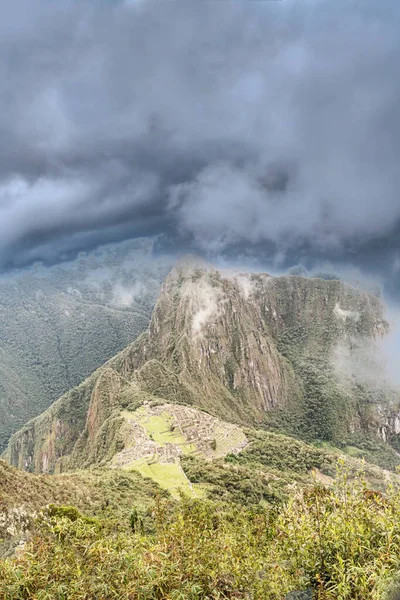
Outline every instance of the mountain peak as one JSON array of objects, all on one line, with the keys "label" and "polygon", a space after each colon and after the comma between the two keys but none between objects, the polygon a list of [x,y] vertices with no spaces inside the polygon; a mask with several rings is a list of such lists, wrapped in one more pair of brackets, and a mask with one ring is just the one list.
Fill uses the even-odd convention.
[{"label": "mountain peak", "polygon": [[30,423],[11,439],[6,455],[13,464],[39,471],[61,470],[110,462],[115,454],[136,440],[124,437],[125,410],[132,412],[145,403],[156,403],[167,406],[190,406],[195,410],[205,410],[221,420],[237,424],[274,427],[292,434],[338,441],[358,431],[389,439],[395,431],[396,406],[383,395],[371,406],[369,392],[356,375],[351,363],[355,348],[373,344],[376,337],[386,334],[387,326],[383,318],[383,308],[378,298],[350,287],[337,280],[310,279],[294,276],[272,277],[266,273],[250,273],[216,269],[197,256],[184,256],[171,271],[164,283],[153,313],[148,331],[78,387],[67,394],[40,417]]}]

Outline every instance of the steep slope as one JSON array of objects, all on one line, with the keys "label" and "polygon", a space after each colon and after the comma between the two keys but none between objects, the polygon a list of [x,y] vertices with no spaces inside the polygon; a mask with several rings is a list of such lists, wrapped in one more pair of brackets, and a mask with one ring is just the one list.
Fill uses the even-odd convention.
[{"label": "steep slope", "polygon": [[[218,272],[193,265],[175,269],[168,277],[152,317],[145,353],[147,360],[156,359],[179,377],[186,390],[185,399],[222,417],[251,424],[265,421],[266,411],[270,424],[273,419],[287,424],[290,417],[293,431],[299,433],[300,424],[315,437],[333,438],[342,424],[343,431],[354,430],[362,426],[356,390],[361,382],[355,379],[352,361],[353,350],[364,348],[366,356],[373,354],[373,342],[388,331],[379,299],[337,281],[296,277],[271,277],[265,274],[250,275]],[[345,377],[337,359],[349,349],[351,353]],[[141,384],[154,393],[147,368]],[[312,419],[305,419],[310,410]]]},{"label": "steep slope", "polygon": [[[231,424],[225,424],[213,417],[189,407],[167,404],[151,406],[147,404],[133,412],[122,413],[125,420],[121,430],[122,438],[127,442],[125,448],[116,453],[108,467],[93,468],[55,475],[33,474],[16,469],[0,459],[0,559],[23,545],[40,525],[36,519],[44,509],[46,516],[74,519],[79,518],[78,509],[95,518],[85,521],[91,525],[103,521],[107,528],[130,531],[132,526],[131,515],[135,513],[146,531],[154,531],[154,501],[164,498],[169,509],[176,504],[171,497],[180,500],[182,492],[191,499],[205,499],[244,506],[257,506],[279,505],[293,494],[294,483],[297,489],[311,488],[317,483],[332,486],[338,474],[339,453],[271,432],[246,430],[247,438],[241,429]],[[359,478],[360,472],[373,490],[385,490],[389,484],[399,486],[400,476],[354,458],[341,456],[349,481]]]},{"label": "steep slope", "polygon": [[133,508],[144,513],[152,503],[156,495],[163,496],[163,491],[154,483],[144,479],[137,473],[129,473],[116,470],[101,469],[55,476],[36,475],[19,471],[0,459],[0,558],[10,552],[29,537],[35,526],[35,519],[41,509],[50,504],[63,505],[73,505],[89,515],[118,518],[123,522],[129,523],[129,516]]},{"label": "steep slope", "polygon": [[147,328],[162,282],[169,269],[169,262],[151,260],[152,242],[136,240],[125,244],[111,246],[79,256],[76,260],[51,268],[40,266],[0,278],[0,451],[10,435],[31,418],[39,414],[66,391],[77,384],[133,340]]},{"label": "steep slope", "polygon": [[[299,436],[324,439],[338,443],[356,435],[390,438],[396,432],[392,424],[399,411],[398,396],[369,386],[361,382],[350,365],[345,374],[337,358],[362,348],[373,351],[375,341],[387,331],[379,299],[338,282],[289,276],[275,278],[264,274],[237,274],[218,271],[193,261],[177,265],[167,277],[156,305],[148,331],[79,386],[69,392],[38,418],[31,421],[11,439],[5,455],[8,461],[21,468],[41,472],[59,471],[99,464],[108,464],[137,438],[135,426],[142,427],[140,413],[135,412],[142,404],[151,408],[156,403],[177,407],[163,410],[177,411],[181,404],[204,410],[224,420],[243,425],[275,427]],[[126,434],[129,418],[136,425]]]}]

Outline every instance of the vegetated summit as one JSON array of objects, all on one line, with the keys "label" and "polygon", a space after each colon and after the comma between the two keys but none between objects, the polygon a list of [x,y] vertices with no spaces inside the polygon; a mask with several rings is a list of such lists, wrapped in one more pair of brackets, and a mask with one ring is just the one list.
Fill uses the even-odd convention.
[{"label": "vegetated summit", "polygon": [[[246,443],[241,427],[269,429],[307,440],[324,442],[368,456],[383,466],[394,458],[399,436],[399,394],[379,379],[380,366],[374,355],[375,343],[389,331],[379,298],[335,280],[312,279],[293,276],[272,277],[266,274],[251,274],[219,271],[194,259],[188,259],[175,266],[166,279],[155,307],[148,330],[134,342],[11,438],[4,456],[11,464],[30,471],[50,473],[97,465],[148,467],[151,462],[171,464],[183,453],[198,452],[205,456],[239,451]],[[208,443],[208,451],[204,447],[204,435]],[[378,457],[371,457],[378,447]]]}]

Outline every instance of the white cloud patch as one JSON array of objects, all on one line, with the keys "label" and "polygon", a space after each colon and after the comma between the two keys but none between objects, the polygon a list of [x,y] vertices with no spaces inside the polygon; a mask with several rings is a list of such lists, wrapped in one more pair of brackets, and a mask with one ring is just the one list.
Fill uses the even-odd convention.
[{"label": "white cloud patch", "polygon": [[245,272],[244,270],[237,268],[227,268],[225,267],[220,270],[223,276],[236,284],[244,298],[247,301],[255,290],[255,284],[253,279],[252,272]]},{"label": "white cloud patch", "polygon": [[189,281],[185,283],[182,293],[186,300],[190,304],[192,317],[192,332],[195,337],[202,335],[205,328],[216,321],[221,314],[223,307],[224,300],[222,292],[219,288],[212,286],[203,276],[197,281]]},{"label": "white cloud patch", "polygon": [[342,343],[337,345],[334,350],[332,356],[333,365],[340,381],[354,383],[367,386],[371,389],[379,390],[389,387],[395,383],[386,367],[385,361],[385,357],[379,346],[379,343],[369,340],[351,339],[348,344]]},{"label": "white cloud patch", "polygon": [[338,303],[335,306],[334,310],[334,314],[339,318],[344,321],[348,320],[346,319],[351,319],[355,321],[355,322],[359,321],[361,315],[358,311],[354,311],[342,309]]},{"label": "white cloud patch", "polygon": [[120,283],[114,284],[112,293],[113,299],[112,304],[117,307],[122,308],[128,308],[132,306],[135,300],[141,297],[146,291],[146,287],[142,281],[137,281],[132,285],[127,285]]}]

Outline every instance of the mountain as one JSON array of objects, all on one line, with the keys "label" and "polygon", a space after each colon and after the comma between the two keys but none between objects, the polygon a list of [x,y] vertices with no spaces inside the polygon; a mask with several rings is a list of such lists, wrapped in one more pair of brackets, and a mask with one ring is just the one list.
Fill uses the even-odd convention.
[{"label": "mountain", "polygon": [[121,244],[106,246],[102,250],[83,253],[74,260],[52,268],[37,265],[33,268],[4,276],[0,280],[0,450],[4,447],[10,435],[31,418],[39,414],[66,391],[76,385],[146,329],[163,280],[170,267],[170,260],[153,260],[152,255],[153,241],[140,239]]},{"label": "mountain", "polygon": [[396,589],[400,533],[400,476],[394,472],[400,461],[397,450],[399,421],[398,392],[385,377],[379,353],[380,341],[389,333],[379,298],[335,280],[218,271],[196,260],[177,264],[164,282],[147,331],[11,437],[0,468],[0,556],[0,598],[57,598],[85,599],[130,597],[167,598],[249,598],[267,600],[385,598]]},{"label": "mountain", "polygon": [[[274,429],[295,436],[368,451],[372,449],[392,461],[394,454],[382,441],[396,442],[399,406],[397,393],[378,381],[380,365],[373,357],[374,346],[388,330],[379,298],[335,280],[311,279],[294,276],[272,277],[266,274],[245,274],[217,270],[193,258],[175,266],[164,283],[147,331],[77,387],[68,392],[45,412],[12,436],[4,456],[11,464],[30,471],[50,473],[97,465],[132,467],[148,470],[150,464],[175,464],[173,478],[179,469],[180,457],[190,454],[206,457],[238,452],[245,442],[242,426]],[[360,373],[359,356],[368,361],[368,379]],[[166,486],[164,466],[160,480]]]}]

